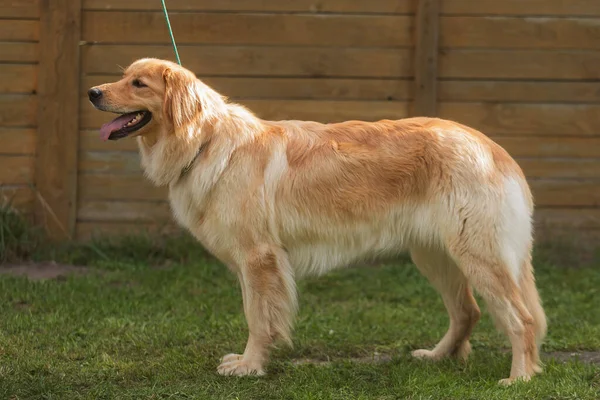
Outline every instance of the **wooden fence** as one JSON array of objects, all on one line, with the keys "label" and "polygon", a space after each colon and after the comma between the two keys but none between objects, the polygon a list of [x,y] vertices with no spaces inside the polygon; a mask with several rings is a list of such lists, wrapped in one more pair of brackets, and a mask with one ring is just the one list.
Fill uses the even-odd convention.
[{"label": "wooden fence", "polygon": [[[477,127],[507,149],[519,162],[527,174],[537,202],[536,220],[538,236],[545,239],[575,232],[579,238],[600,239],[600,16],[599,0],[200,0],[167,0],[183,64],[216,89],[268,119],[309,119],[327,122],[354,119],[402,118],[412,115],[436,115]],[[94,232],[115,233],[159,229],[172,224],[164,190],[153,188],[142,176],[134,140],[102,143],[97,129],[110,116],[94,110],[86,100],[86,88],[119,77],[119,67],[146,56],[174,59],[159,0],[0,0],[0,188],[4,197],[48,227],[53,236],[87,238]]]}]

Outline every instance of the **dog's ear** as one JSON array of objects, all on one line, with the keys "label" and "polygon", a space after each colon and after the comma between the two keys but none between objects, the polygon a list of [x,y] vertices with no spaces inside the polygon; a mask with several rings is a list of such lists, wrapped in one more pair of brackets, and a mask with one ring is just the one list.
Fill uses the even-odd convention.
[{"label": "dog's ear", "polygon": [[201,107],[198,90],[198,85],[196,77],[189,72],[170,68],[167,68],[163,73],[163,77],[165,84],[165,91],[163,108],[166,118],[173,123],[174,128],[181,128],[193,122],[197,117]]}]

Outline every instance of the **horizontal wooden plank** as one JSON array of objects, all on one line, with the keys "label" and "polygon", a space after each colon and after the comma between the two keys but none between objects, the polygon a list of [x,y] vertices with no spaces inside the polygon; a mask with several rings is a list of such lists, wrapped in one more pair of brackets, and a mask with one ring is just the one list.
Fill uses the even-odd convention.
[{"label": "horizontal wooden plank", "polygon": [[[281,14],[235,14],[213,13],[173,13],[170,18],[178,44],[275,45],[296,46],[300,45],[321,46],[382,47],[405,47],[413,45],[413,18],[408,16],[299,15]],[[117,43],[121,42],[145,44],[170,44],[170,39],[162,12],[150,12],[88,11],[82,13],[82,40],[97,43]]]},{"label": "horizontal wooden plank", "polygon": [[0,64],[0,93],[34,93],[37,86],[37,65],[27,64]]},{"label": "horizontal wooden plank", "polygon": [[[246,106],[261,118],[272,120],[292,119],[311,120],[322,122],[333,122],[354,119],[372,121],[383,119],[399,119],[408,116],[408,103],[399,101],[327,101],[295,100],[244,100],[239,102]],[[111,119],[114,115],[96,110],[88,104],[81,104],[80,127],[84,129],[97,128]]]},{"label": "horizontal wooden plank", "polygon": [[39,52],[38,43],[12,42],[0,42],[0,62],[15,62],[30,63],[37,62],[39,58]]},{"label": "horizontal wooden plank", "polygon": [[526,81],[509,81],[503,80],[485,81],[441,80],[438,84],[438,100],[443,101],[492,101],[515,102],[536,102],[543,103],[547,102],[600,103],[600,82],[572,82],[548,81],[544,82]]},{"label": "horizontal wooden plank", "polygon": [[139,235],[161,235],[181,232],[183,230],[173,223],[158,224],[156,223],[132,222],[111,222],[89,221],[78,221],[75,228],[75,236],[77,240],[86,241],[95,238],[109,237],[113,239],[120,236]]},{"label": "horizontal wooden plank", "polygon": [[[414,1],[382,0],[357,1],[351,0],[239,0],[196,0],[192,2],[188,0],[169,0],[168,7],[170,11],[209,11],[260,12],[288,12],[313,13],[317,12],[334,13],[386,13],[395,14],[414,13],[415,9]],[[83,10],[146,10],[161,11],[160,3],[146,0],[83,0]]]},{"label": "horizontal wooden plank", "polygon": [[95,200],[167,200],[167,189],[163,187],[158,188],[153,186],[142,174],[117,175],[109,173],[107,174],[96,174],[80,173],[78,177],[78,198],[80,201]]},{"label": "horizontal wooden plank", "polygon": [[0,204],[4,206],[8,205],[16,209],[25,213],[30,213],[33,211],[34,193],[31,186],[27,185],[14,185],[4,186],[0,185]]},{"label": "horizontal wooden plank", "polygon": [[439,106],[439,117],[454,120],[478,129],[489,136],[498,135],[529,135],[578,136],[597,136],[600,132],[600,105],[544,104],[519,104],[505,103],[501,104],[485,103],[463,103],[441,102]]},{"label": "horizontal wooden plank", "polygon": [[[35,147],[36,133],[35,129],[27,128],[6,128],[0,127],[0,154],[33,154],[35,151]],[[4,167],[0,162],[0,168]]]},{"label": "horizontal wooden plank", "polygon": [[40,12],[40,0],[0,0],[0,18],[39,18]]},{"label": "horizontal wooden plank", "polygon": [[[200,75],[226,76],[231,75],[254,76],[359,77],[379,78],[383,77],[392,78],[411,77],[413,73],[412,58],[412,51],[405,49],[321,48],[287,47],[189,46],[178,46],[183,65]],[[82,71],[88,74],[111,74],[120,75],[121,71],[118,66],[126,66],[137,59],[145,57],[154,57],[164,59],[174,59],[172,46],[93,45],[89,44],[82,47]]]},{"label": "horizontal wooden plank", "polygon": [[100,173],[121,174],[126,173],[130,174],[135,173],[143,174],[140,164],[140,157],[137,151],[132,152],[114,151],[82,151],[79,155],[79,172]]},{"label": "horizontal wooden plank", "polygon": [[[413,98],[413,80],[405,79],[354,79],[332,78],[314,78],[226,77],[201,77],[202,81],[233,100],[246,98],[263,99],[327,100],[408,100]],[[99,84],[115,81],[118,77],[111,75],[94,75],[82,77],[82,88],[86,89]],[[82,97],[86,96],[86,92],[82,90]]]},{"label": "horizontal wooden plank", "polygon": [[592,158],[600,158],[600,137],[542,137],[538,136],[528,137],[529,136],[514,137],[492,136],[491,138],[505,149],[514,157],[535,157]]},{"label": "horizontal wooden plank", "polygon": [[114,141],[107,141],[101,140],[100,136],[99,129],[89,129],[80,131],[79,144],[81,152],[90,151],[124,151],[129,152],[134,151],[138,151],[137,141],[133,138],[126,138],[122,140]]},{"label": "horizontal wooden plank", "polygon": [[0,20],[0,41],[35,41],[39,40],[39,20],[16,20],[10,19],[8,20]]},{"label": "horizontal wooden plank", "polygon": [[468,48],[473,47],[497,49],[505,48],[558,49],[600,49],[600,18],[518,18],[496,17],[461,17],[445,16],[440,19],[440,48]]},{"label": "horizontal wooden plank", "polygon": [[597,0],[504,0],[500,1],[496,0],[445,0],[441,2],[441,9],[443,14],[479,15],[521,15],[525,16],[530,15],[579,16],[600,16],[600,8]]},{"label": "horizontal wooden plank", "polygon": [[[188,0],[170,0],[168,6],[170,11],[212,11],[299,12],[354,13],[381,13],[402,14],[415,12],[416,6],[414,1],[382,0],[356,1],[348,0],[220,0],[196,0],[192,3]],[[442,13],[448,15],[542,15],[562,16],[566,15],[583,16],[600,16],[597,0],[501,0],[443,0],[440,5]],[[160,3],[146,0],[83,0],[83,9],[88,10],[160,10]],[[12,0],[2,0],[6,2]]]},{"label": "horizontal wooden plank", "polygon": [[33,184],[33,164],[34,160],[33,156],[26,155],[20,156],[10,156],[0,155],[0,185],[20,185]]},{"label": "horizontal wooden plank", "polygon": [[534,216],[537,229],[575,229],[579,230],[592,229],[600,229],[600,209],[594,208],[574,209],[552,208],[539,208],[535,210]]},{"label": "horizontal wooden plank", "polygon": [[532,79],[536,80],[569,79],[600,79],[600,52],[594,51],[558,50],[554,51],[536,50],[508,50],[466,49],[442,49],[439,56],[439,77],[444,78],[510,79]]},{"label": "horizontal wooden plank", "polygon": [[37,96],[33,95],[0,95],[0,127],[12,127],[16,126],[23,127],[31,127],[37,125]]},{"label": "horizontal wooden plank", "polygon": [[532,190],[536,206],[541,207],[595,207],[600,206],[600,184],[598,179],[564,180],[552,179],[529,179],[529,183]]},{"label": "horizontal wooden plank", "polygon": [[600,179],[600,159],[557,158],[515,158],[528,178],[581,178]]},{"label": "horizontal wooden plank", "polygon": [[78,220],[91,221],[140,222],[173,222],[172,213],[168,202],[128,201],[107,201],[90,200],[79,203],[77,216]]}]

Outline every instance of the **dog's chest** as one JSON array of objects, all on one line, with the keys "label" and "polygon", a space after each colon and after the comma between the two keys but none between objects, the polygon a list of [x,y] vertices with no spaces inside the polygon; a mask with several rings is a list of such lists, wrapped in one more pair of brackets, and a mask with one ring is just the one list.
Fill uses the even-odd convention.
[{"label": "dog's chest", "polygon": [[169,192],[169,199],[172,212],[177,223],[186,229],[210,252],[224,263],[229,264],[232,262],[231,258],[229,254],[229,250],[234,244],[231,239],[234,237],[228,228],[227,221],[217,217],[220,213],[216,210],[210,208],[205,197],[198,194],[187,188],[172,188]]}]

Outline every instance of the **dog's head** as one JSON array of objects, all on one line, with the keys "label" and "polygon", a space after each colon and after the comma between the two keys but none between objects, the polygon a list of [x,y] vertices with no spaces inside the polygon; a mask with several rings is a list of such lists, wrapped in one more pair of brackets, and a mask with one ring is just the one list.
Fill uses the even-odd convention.
[{"label": "dog's head", "polygon": [[116,113],[121,115],[101,127],[101,137],[105,140],[115,140],[130,136],[144,135],[162,127],[168,130],[176,131],[192,123],[199,117],[203,101],[203,88],[207,88],[196,77],[193,73],[178,65],[168,61],[146,58],[135,62],[125,69],[122,79],[116,82],[108,83],[93,87],[88,90],[89,101],[99,110]]}]

